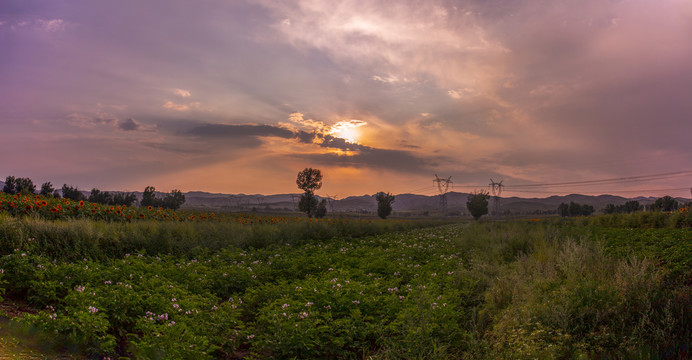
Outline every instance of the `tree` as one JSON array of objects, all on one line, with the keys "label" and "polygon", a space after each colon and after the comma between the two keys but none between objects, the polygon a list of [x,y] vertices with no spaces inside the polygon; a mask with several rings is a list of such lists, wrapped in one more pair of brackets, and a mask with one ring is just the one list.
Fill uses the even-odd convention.
[{"label": "tree", "polygon": [[185,202],[185,197],[180,190],[175,189],[171,191],[171,193],[166,195],[162,201],[162,207],[164,208],[176,210],[182,206]]},{"label": "tree", "polygon": [[114,195],[113,193],[112,201],[114,205],[119,205],[132,206],[137,200],[136,195],[133,193],[115,193]]},{"label": "tree", "polygon": [[624,205],[624,210],[626,213],[630,213],[642,210],[642,206],[639,202],[635,200],[630,200],[632,201],[627,201]]},{"label": "tree", "polygon": [[108,192],[103,192],[98,189],[94,188],[93,188],[90,193],[88,200],[90,202],[104,204],[109,205],[113,205],[113,200],[112,195]]},{"label": "tree", "polygon": [[558,207],[557,211],[558,213],[561,217],[565,217],[569,216],[569,205],[565,203],[561,203]]},{"label": "tree", "polygon": [[315,217],[318,218],[323,218],[325,215],[326,217],[327,210],[327,206],[326,208],[327,202],[325,199],[322,199],[317,206],[315,212]]},{"label": "tree", "polygon": [[159,205],[155,196],[155,187],[151,186],[147,186],[144,191],[140,202],[140,206],[145,207],[149,206],[156,207]]},{"label": "tree", "polygon": [[51,182],[46,182],[41,185],[40,195],[47,196],[52,195],[55,190],[53,187]]},{"label": "tree", "polygon": [[656,211],[673,211],[678,209],[678,204],[677,200],[676,200],[670,196],[667,195],[662,198],[657,199],[654,203],[652,208]]},{"label": "tree", "polygon": [[16,180],[14,176],[7,176],[5,182],[5,184],[3,188],[3,192],[12,195],[16,193]]},{"label": "tree", "polygon": [[384,219],[391,214],[392,210],[392,204],[395,200],[395,196],[394,196],[389,193],[379,192],[374,196],[378,204],[377,213],[380,218]]},{"label": "tree", "polygon": [[476,221],[482,216],[488,213],[488,200],[490,196],[489,193],[482,190],[478,191],[480,192],[475,192],[469,195],[468,199],[466,204],[467,208]]},{"label": "tree", "polygon": [[308,217],[312,217],[315,213],[318,203],[317,198],[313,194],[305,192],[301,197],[299,203],[299,211],[307,213]]},{"label": "tree", "polygon": [[70,199],[76,201],[82,201],[87,200],[86,196],[80,191],[75,187],[68,186],[64,184],[61,189],[63,198]]},{"label": "tree", "polygon": [[298,187],[303,190],[307,193],[314,194],[315,191],[321,188],[322,184],[322,175],[319,169],[306,168],[298,173],[296,182]]},{"label": "tree", "polygon": [[32,180],[29,178],[17,178],[16,181],[16,193],[19,193],[23,195],[35,194],[36,190],[36,186],[34,185]]},{"label": "tree", "polygon": [[[564,217],[568,216],[572,217],[579,216],[588,216],[592,214],[595,210],[594,206],[589,205],[576,203],[572,201],[568,204],[564,203],[561,203],[558,208],[558,214]],[[606,205],[605,211],[610,211],[611,207]],[[612,207],[614,209],[614,204]]]},{"label": "tree", "polygon": [[321,188],[322,184],[322,175],[319,169],[306,168],[298,173],[296,182],[297,186],[305,192],[301,197],[299,204],[300,211],[305,212],[310,217],[314,216],[318,203],[318,202],[314,195],[315,191]]}]

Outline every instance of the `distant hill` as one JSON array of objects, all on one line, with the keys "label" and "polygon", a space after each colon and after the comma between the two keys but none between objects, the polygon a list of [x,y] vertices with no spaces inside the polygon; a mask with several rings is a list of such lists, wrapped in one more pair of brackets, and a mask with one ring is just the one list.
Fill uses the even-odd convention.
[{"label": "distant hill", "polygon": [[[184,193],[186,199],[185,208],[204,208],[222,211],[296,211],[301,193],[289,194],[264,195],[258,194],[233,194],[213,193],[198,191]],[[564,196],[551,196],[544,198],[503,197],[499,199],[499,206],[500,212],[508,212],[512,214],[548,214],[555,213],[558,206],[562,203],[574,202],[593,206],[598,212],[608,204],[620,205],[631,200],[639,201],[643,205],[653,203],[658,197],[642,197],[626,198],[618,196],[606,195],[593,196],[577,194],[571,194]],[[440,197],[412,194],[397,194],[393,206],[394,212],[399,214],[422,215],[433,214],[439,212],[440,206]],[[376,212],[377,203],[374,195],[360,195],[331,201],[327,209],[331,212],[370,213]],[[469,215],[466,206],[468,193],[450,192],[447,196],[447,205],[449,213],[457,215]],[[692,200],[684,198],[676,198],[678,202],[685,203]],[[163,197],[167,193],[161,192],[156,192],[156,197]],[[139,200],[142,196],[142,192],[134,192]],[[82,190],[85,195],[89,197],[89,191]],[[0,189],[4,186],[4,182],[0,180]],[[120,191],[109,191],[114,194]]]},{"label": "distant hill", "polygon": [[[290,211],[296,208],[301,194],[280,194],[276,195],[216,194],[201,192],[189,192],[185,194],[187,207],[206,207],[230,210],[265,210]],[[514,214],[528,214],[555,213],[558,206],[562,203],[574,202],[591,205],[599,211],[609,204],[621,205],[630,200],[637,200],[643,205],[649,204],[655,201],[655,197],[624,198],[619,196],[607,195],[594,196],[575,194],[563,196],[552,196],[544,198],[532,198],[504,197],[499,199],[500,212],[508,211]],[[411,194],[397,194],[393,206],[393,212],[417,214],[434,213],[440,210],[440,197]],[[377,206],[374,194],[348,197],[332,201],[329,210],[339,212],[374,213]],[[469,194],[450,191],[447,195],[447,202],[448,212],[461,215],[468,214],[466,203]],[[687,202],[691,199],[677,198],[678,202]]]}]

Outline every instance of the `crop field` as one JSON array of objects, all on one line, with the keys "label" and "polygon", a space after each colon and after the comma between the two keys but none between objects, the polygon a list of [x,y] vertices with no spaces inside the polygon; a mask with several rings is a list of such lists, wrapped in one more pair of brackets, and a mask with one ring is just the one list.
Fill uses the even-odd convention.
[{"label": "crop field", "polygon": [[[36,208],[37,198],[26,204],[17,199],[2,199],[6,210],[14,200],[13,213],[0,213],[0,288],[5,302],[24,305],[29,311],[11,317],[4,326],[19,338],[50,345],[42,350],[76,358],[197,359],[274,358],[415,359],[654,358],[689,359],[692,331],[692,236],[688,213],[664,214],[662,221],[632,218],[626,227],[622,218],[593,217],[567,221],[546,220],[461,223],[334,220],[257,219],[251,216],[207,215],[171,212],[165,219],[154,209],[120,209],[133,218],[109,219],[108,208],[97,208],[100,217],[90,217],[93,205],[65,203],[61,206],[87,215],[51,218],[53,203]],[[19,207],[30,212],[48,210],[51,214],[15,213]]]}]

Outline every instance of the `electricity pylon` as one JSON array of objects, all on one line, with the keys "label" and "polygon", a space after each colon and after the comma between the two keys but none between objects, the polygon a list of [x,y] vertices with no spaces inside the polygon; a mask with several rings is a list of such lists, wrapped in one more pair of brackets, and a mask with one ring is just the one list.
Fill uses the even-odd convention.
[{"label": "electricity pylon", "polygon": [[451,180],[451,175],[446,179],[441,179],[436,173],[435,175],[436,179],[433,180],[433,188],[436,182],[440,195],[440,207],[444,217],[447,212],[447,200],[446,195],[450,184],[454,184]]},{"label": "electricity pylon", "polygon": [[499,214],[499,198],[501,195],[504,185],[502,184],[503,180],[496,182],[491,178],[491,183],[488,185],[490,186],[494,201],[493,208],[493,215],[498,216]]},{"label": "electricity pylon", "polygon": [[337,195],[333,196],[332,196],[328,194],[327,195],[327,201],[330,209],[330,213],[333,214],[334,214],[334,208],[333,210],[334,202],[339,199]]}]

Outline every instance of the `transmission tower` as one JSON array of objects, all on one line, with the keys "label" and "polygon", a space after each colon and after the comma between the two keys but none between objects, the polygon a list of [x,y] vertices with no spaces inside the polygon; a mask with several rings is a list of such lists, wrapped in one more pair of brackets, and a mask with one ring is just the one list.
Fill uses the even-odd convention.
[{"label": "transmission tower", "polygon": [[290,196],[292,200],[293,206],[293,210],[296,211],[297,209],[295,202],[296,197],[297,198],[300,198],[301,195],[294,194],[290,194]]},{"label": "transmission tower", "polygon": [[440,195],[440,207],[444,216],[447,212],[447,200],[446,195],[449,189],[449,185],[454,183],[451,180],[451,176],[446,179],[441,179],[436,173],[435,175],[436,179],[433,180],[433,187],[437,185]]},{"label": "transmission tower", "polygon": [[494,202],[493,207],[493,214],[498,217],[500,210],[499,203],[499,199],[502,193],[502,192],[504,185],[502,184],[503,180],[496,182],[491,178],[491,183],[488,185],[490,186],[493,197]]},{"label": "transmission tower", "polygon": [[330,213],[334,214],[334,208],[333,210],[334,202],[339,199],[337,195],[333,196],[332,196],[328,194],[327,195],[327,201],[330,209]]}]

